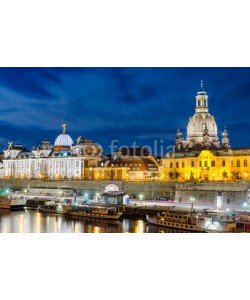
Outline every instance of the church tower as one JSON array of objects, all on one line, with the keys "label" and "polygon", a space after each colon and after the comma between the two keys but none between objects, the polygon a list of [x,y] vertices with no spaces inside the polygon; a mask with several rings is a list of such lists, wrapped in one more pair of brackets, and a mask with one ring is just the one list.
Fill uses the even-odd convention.
[{"label": "church tower", "polygon": [[[214,117],[209,113],[208,102],[208,96],[204,88],[203,81],[201,81],[200,87],[195,97],[195,104],[196,102],[195,110],[195,114],[189,118],[187,129],[187,139],[185,145],[186,148],[190,149],[195,148],[197,149],[203,147],[205,142],[206,147],[218,148],[219,144],[218,142],[217,129],[217,125]],[[204,143],[204,130],[205,132],[205,141]]]},{"label": "church tower", "polygon": [[195,108],[196,113],[202,113],[200,112],[208,113],[208,96],[204,89],[203,82],[201,79],[201,83],[199,91],[197,92],[196,99],[196,110]]}]

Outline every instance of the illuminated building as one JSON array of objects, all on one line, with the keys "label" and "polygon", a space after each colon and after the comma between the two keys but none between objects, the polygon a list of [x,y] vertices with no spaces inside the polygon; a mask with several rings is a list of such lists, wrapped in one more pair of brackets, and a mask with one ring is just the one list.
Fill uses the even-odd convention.
[{"label": "illuminated building", "polygon": [[173,151],[168,152],[162,160],[160,169],[161,175],[160,179],[168,181],[225,181],[250,180],[250,148],[230,148],[228,133],[225,127],[220,143],[217,133],[217,125],[214,117],[209,113],[208,104],[208,96],[201,81],[201,86],[196,96],[196,105],[195,114],[189,120],[187,128],[187,139],[183,140],[181,130],[177,130],[175,145]]},{"label": "illuminated building", "polygon": [[112,153],[110,158],[103,159],[99,164],[99,167],[93,168],[92,173],[92,179],[97,180],[115,180],[138,181],[154,180],[158,179],[158,163],[156,160],[146,149],[138,147],[132,148],[122,148],[118,151]]},{"label": "illuminated building", "polygon": [[42,179],[40,178],[49,179],[85,179],[85,168],[96,166],[102,154],[101,148],[90,140],[79,137],[75,146],[71,137],[66,132],[66,124],[63,124],[63,132],[57,137],[53,147],[49,141],[43,141],[40,146],[30,151],[21,145],[14,144],[13,142],[10,142],[8,148],[4,151],[3,162],[3,178],[33,178]]}]

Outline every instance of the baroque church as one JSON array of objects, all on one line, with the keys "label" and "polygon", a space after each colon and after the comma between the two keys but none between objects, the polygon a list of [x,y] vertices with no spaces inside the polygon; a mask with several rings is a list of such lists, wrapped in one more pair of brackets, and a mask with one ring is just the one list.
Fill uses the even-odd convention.
[{"label": "baroque church", "polygon": [[224,130],[220,139],[218,135],[218,128],[214,116],[209,113],[209,107],[208,96],[204,88],[202,80],[200,87],[195,97],[195,112],[193,116],[189,118],[187,129],[186,139],[183,139],[182,133],[179,128],[176,134],[175,145],[173,151],[168,152],[164,158],[162,158],[160,170],[162,180],[173,181],[226,181],[245,180],[250,179],[250,148],[231,148],[229,140],[229,136],[226,127]]}]

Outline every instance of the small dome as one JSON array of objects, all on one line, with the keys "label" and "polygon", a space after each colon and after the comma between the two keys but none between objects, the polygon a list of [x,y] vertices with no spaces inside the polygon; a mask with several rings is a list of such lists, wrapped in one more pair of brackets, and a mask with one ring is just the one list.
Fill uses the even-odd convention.
[{"label": "small dome", "polygon": [[69,147],[73,145],[73,141],[71,137],[67,134],[63,133],[61,134],[57,137],[55,141],[54,146],[64,146]]},{"label": "small dome", "polygon": [[105,187],[104,192],[108,193],[109,192],[119,192],[119,190],[118,186],[117,186],[114,184],[109,184]]}]

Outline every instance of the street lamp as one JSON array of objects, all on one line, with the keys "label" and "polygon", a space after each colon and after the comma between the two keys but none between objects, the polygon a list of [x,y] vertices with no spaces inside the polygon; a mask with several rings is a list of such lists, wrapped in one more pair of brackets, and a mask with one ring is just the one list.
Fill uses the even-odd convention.
[{"label": "street lamp", "polygon": [[143,200],[144,196],[145,195],[141,194],[139,196],[139,200]]},{"label": "street lamp", "polygon": [[74,199],[74,204],[77,205],[77,200],[76,199],[77,193],[75,192],[73,193]]},{"label": "street lamp", "polygon": [[191,201],[191,215],[193,211],[193,206],[195,201],[195,197],[193,196],[192,196],[188,199]]}]

